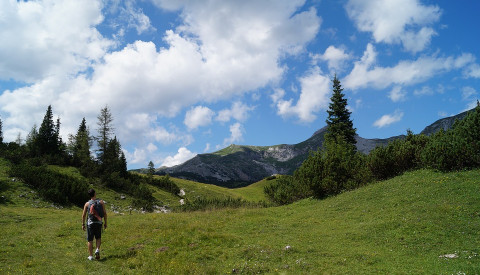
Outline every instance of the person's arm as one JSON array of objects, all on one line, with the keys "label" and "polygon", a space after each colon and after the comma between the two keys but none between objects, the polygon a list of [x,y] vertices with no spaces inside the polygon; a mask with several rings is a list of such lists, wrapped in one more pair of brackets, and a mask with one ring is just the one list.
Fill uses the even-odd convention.
[{"label": "person's arm", "polygon": [[85,221],[87,210],[87,204],[88,204],[87,202],[84,206],[83,212],[82,215],[82,230],[86,231],[85,230]]},{"label": "person's arm", "polygon": [[101,203],[103,208],[104,216],[104,229],[108,228],[107,227],[107,213],[104,202],[102,199]]}]

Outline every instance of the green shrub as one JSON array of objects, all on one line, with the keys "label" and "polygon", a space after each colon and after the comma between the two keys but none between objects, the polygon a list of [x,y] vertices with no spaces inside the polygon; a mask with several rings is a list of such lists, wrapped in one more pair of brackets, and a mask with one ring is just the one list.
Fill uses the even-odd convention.
[{"label": "green shrub", "polygon": [[382,180],[396,176],[413,169],[417,169],[422,167],[422,153],[429,139],[426,135],[415,135],[409,130],[405,139],[398,139],[391,142],[386,146],[382,147],[378,147],[371,151],[366,160],[367,165],[375,179]]},{"label": "green shrub", "polygon": [[133,206],[136,207],[141,208],[146,211],[152,211],[155,200],[153,196],[151,191],[146,184],[142,183],[139,185],[134,187],[132,191],[133,195],[134,195]]},{"label": "green shrub", "polygon": [[275,181],[269,184],[264,187],[264,192],[271,201],[277,204],[281,205],[288,204],[301,199],[312,196],[313,193],[311,191],[306,185],[302,185],[291,176],[282,176]]},{"label": "green shrub", "polygon": [[171,180],[169,175],[167,173],[167,175],[159,177],[151,178],[149,183],[161,189],[171,193],[175,195],[178,195],[180,191],[180,188]]},{"label": "green shrub", "polygon": [[36,167],[26,163],[21,163],[23,164],[14,165],[10,171],[10,175],[16,177],[21,178],[24,182],[37,190],[40,195],[46,199],[58,204],[67,205],[71,203],[76,205],[82,207],[87,200],[89,199],[87,193],[89,186],[87,182],[74,177],[59,173],[51,170],[46,166]]},{"label": "green shrub", "polygon": [[425,149],[422,154],[422,160],[425,166],[443,171],[448,171],[469,169],[477,167],[480,167],[480,106],[477,106],[474,110],[467,115],[463,120],[457,121],[451,129],[445,132],[441,131],[434,135],[427,144]]}]

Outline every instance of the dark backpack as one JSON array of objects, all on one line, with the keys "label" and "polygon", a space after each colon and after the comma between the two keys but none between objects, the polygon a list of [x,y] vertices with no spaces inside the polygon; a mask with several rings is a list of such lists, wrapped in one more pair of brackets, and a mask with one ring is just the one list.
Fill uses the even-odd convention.
[{"label": "dark backpack", "polygon": [[104,216],[103,206],[102,205],[99,198],[98,200],[90,200],[89,203],[89,211],[88,209],[89,219],[92,221],[101,221],[101,220]]}]

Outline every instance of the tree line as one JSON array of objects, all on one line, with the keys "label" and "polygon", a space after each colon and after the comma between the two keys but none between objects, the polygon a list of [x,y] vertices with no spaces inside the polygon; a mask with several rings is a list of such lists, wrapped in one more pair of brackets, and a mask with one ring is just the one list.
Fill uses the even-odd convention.
[{"label": "tree line", "polygon": [[[51,104],[47,109],[39,129],[34,125],[23,143],[20,137],[15,142],[3,143],[2,121],[0,119],[0,156],[10,160],[13,166],[10,170],[11,176],[20,178],[26,183],[37,189],[41,195],[54,202],[62,204],[72,203],[81,206],[87,198],[86,192],[91,184],[98,183],[115,190],[128,193],[135,197],[134,206],[146,209],[152,209],[155,199],[146,184],[153,184],[174,194],[178,194],[179,188],[169,178],[163,179],[155,179],[151,177],[145,177],[128,172],[126,158],[119,141],[115,135],[113,123],[114,119],[108,105],[101,109],[97,119],[97,134],[92,136],[85,118],[81,120],[77,132],[68,136],[68,142],[63,141],[60,132],[61,123],[59,117],[54,122]],[[77,168],[86,180],[81,180],[49,169],[47,165],[73,166]],[[96,150],[91,149],[96,142]]]},{"label": "tree line", "polygon": [[378,180],[383,180],[397,176],[407,171],[426,168],[438,170],[444,172],[480,168],[480,103],[462,120],[457,120],[451,129],[446,131],[442,130],[430,136],[421,134],[417,135],[408,130],[405,139],[397,139],[384,146],[378,146],[367,155],[357,151],[355,138],[356,130],[350,117],[351,113],[347,108],[347,102],[339,81],[335,76],[333,80],[333,93],[329,107],[327,122],[328,130],[325,136],[323,147],[312,153],[291,176],[282,176],[276,181],[268,185],[264,189],[265,194],[274,202],[278,204],[287,204],[308,197],[323,198],[360,187]]}]

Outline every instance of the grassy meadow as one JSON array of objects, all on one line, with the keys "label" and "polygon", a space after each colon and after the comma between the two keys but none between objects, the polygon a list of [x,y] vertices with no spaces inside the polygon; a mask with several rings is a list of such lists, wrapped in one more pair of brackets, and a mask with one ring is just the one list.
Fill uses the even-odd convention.
[{"label": "grassy meadow", "polygon": [[[98,261],[87,261],[85,234],[81,229],[81,209],[76,207],[65,208],[55,207],[37,197],[34,191],[6,176],[7,163],[0,159],[0,226],[2,233],[0,237],[0,274],[227,274],[234,273],[255,274],[259,273],[276,274],[480,274],[480,170],[444,174],[428,170],[409,172],[393,179],[373,184],[323,200],[306,199],[287,206],[249,209],[229,209],[180,213],[166,213],[108,212],[108,227],[103,233],[102,259]],[[262,201],[264,181],[245,188],[230,189],[173,179],[190,196],[228,196]],[[120,199],[120,195],[110,190],[99,187],[97,193],[107,201],[107,209],[126,209],[130,198]],[[177,197],[154,190],[154,197],[174,206],[178,201]]]}]

